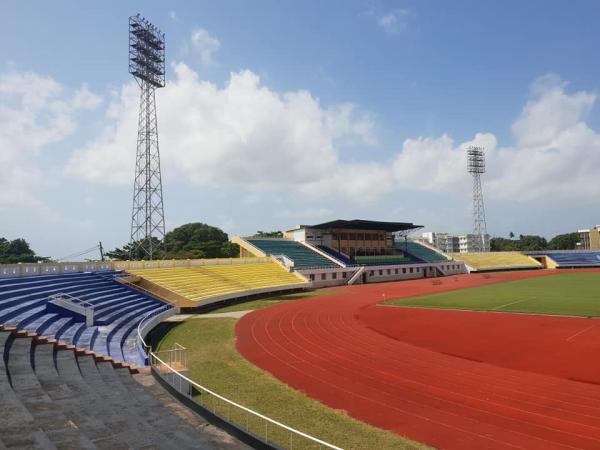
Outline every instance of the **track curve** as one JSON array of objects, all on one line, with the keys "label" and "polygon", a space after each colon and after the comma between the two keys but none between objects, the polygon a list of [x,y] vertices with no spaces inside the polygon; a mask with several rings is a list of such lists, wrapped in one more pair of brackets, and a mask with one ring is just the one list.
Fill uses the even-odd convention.
[{"label": "track curve", "polygon": [[[477,340],[477,327],[465,328],[466,335],[460,335],[465,322],[457,319],[454,334],[440,337],[440,333],[453,333],[446,325],[452,318],[476,313],[421,310],[375,306],[385,295],[389,298],[444,291],[535,276],[546,276],[553,272],[514,272],[487,277],[475,275],[444,278],[441,285],[433,285],[430,279],[340,288],[335,294],[281,304],[245,315],[236,325],[238,351],[254,364],[270,372],[285,383],[334,408],[344,410],[357,419],[439,448],[503,449],[508,448],[541,449],[600,448],[600,385],[568,379],[568,371],[547,374],[509,367],[506,355],[502,361],[482,362],[469,357],[469,351],[461,352],[461,343]],[[553,330],[559,321],[570,331],[594,319],[554,318]],[[570,347],[598,353],[599,347],[587,348],[582,340],[572,339]],[[444,350],[444,341],[459,341],[452,349],[459,357]],[[600,362],[582,364],[593,369],[586,377],[600,372]],[[532,318],[540,322],[540,316],[519,316],[520,320]],[[437,313],[439,318],[423,320],[430,313]],[[428,343],[424,337],[439,336]],[[408,335],[401,331],[407,327],[411,330]],[[436,322],[446,326],[436,330]],[[505,321],[513,316],[503,314]]]}]

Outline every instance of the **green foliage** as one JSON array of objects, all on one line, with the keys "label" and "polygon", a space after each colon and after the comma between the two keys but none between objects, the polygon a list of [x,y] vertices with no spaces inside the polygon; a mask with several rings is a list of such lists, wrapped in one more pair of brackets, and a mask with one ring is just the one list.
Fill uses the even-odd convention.
[{"label": "green foliage", "polygon": [[548,244],[548,249],[555,250],[572,250],[577,249],[577,245],[580,240],[579,233],[569,233],[565,234],[558,235],[551,239]]},{"label": "green foliage", "polygon": [[[166,234],[167,251],[166,255],[160,247],[160,240],[153,238],[154,242],[159,250],[156,251],[155,259],[187,259],[220,258],[239,257],[239,245],[229,242],[228,235],[220,229],[203,223],[189,223],[176,228]],[[131,244],[127,244],[122,247],[106,253],[107,256],[113,259],[124,260],[130,259],[129,253],[131,248]],[[132,259],[146,259],[146,255],[139,249]]]},{"label": "green foliage", "polygon": [[520,250],[520,242],[517,240],[508,239],[504,238],[492,238],[490,241],[490,247],[491,251],[516,251]]},{"label": "green foliage", "polygon": [[30,262],[47,261],[49,258],[37,256],[30,247],[28,242],[23,239],[17,239],[10,241],[4,238],[0,238],[0,263],[8,264],[11,263],[23,263]]},{"label": "green foliage", "polygon": [[[146,253],[140,248],[136,241],[135,245],[130,243],[126,244],[121,248],[117,248],[112,251],[106,252],[105,255],[107,257],[116,260],[130,260],[130,254],[132,248],[136,249],[131,256],[131,259],[138,260],[147,259]],[[155,236],[152,239],[155,255],[155,259],[164,259],[165,255],[163,250],[161,247],[161,242]]]},{"label": "green foliage", "polygon": [[239,253],[239,247],[235,244],[230,243],[227,234],[220,229],[203,223],[190,223],[181,226],[167,233],[166,240],[168,247],[169,256],[173,258],[207,258],[236,257]]},{"label": "green foliage", "polygon": [[502,238],[492,238],[490,241],[490,245],[491,251],[531,251],[544,250],[548,247],[548,243],[544,237],[533,235],[520,235],[518,240]]},{"label": "green foliage", "polygon": [[261,231],[260,230],[255,233],[254,237],[273,238],[282,238],[284,234],[280,231],[271,231],[267,232]]}]

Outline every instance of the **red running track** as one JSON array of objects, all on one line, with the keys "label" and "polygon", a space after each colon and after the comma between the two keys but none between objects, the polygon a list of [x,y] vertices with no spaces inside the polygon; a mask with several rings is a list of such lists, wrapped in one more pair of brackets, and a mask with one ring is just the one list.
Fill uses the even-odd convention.
[{"label": "red running track", "polygon": [[[588,333],[598,336],[593,328],[575,336],[557,350],[566,360],[556,360],[553,352],[557,342],[600,322],[593,319],[393,308],[376,306],[384,294],[389,298],[438,292],[535,276],[546,276],[557,272],[512,272],[485,278],[482,274],[444,278],[441,285],[433,285],[430,279],[340,288],[337,294],[285,303],[251,313],[239,320],[236,327],[238,351],[249,360],[291,386],[334,408],[344,410],[357,419],[439,448],[470,449],[567,449],[571,448],[600,449],[600,385],[567,379],[598,380],[600,372],[600,345],[582,337]],[[542,335],[532,343],[532,335]],[[499,340],[489,347],[492,338]],[[549,340],[544,347],[544,335]],[[594,360],[584,359],[593,354]]]}]

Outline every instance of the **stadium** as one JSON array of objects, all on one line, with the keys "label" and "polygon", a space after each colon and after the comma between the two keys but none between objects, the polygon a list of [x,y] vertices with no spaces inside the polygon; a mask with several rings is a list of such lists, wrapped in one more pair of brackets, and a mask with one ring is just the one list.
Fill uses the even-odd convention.
[{"label": "stadium", "polygon": [[509,449],[600,449],[600,249],[589,248],[498,251],[487,233],[481,177],[485,172],[484,148],[466,147],[467,172],[473,181],[473,232],[463,236],[461,246],[437,246],[415,234],[425,226],[406,216],[403,221],[339,218],[317,223],[313,221],[276,232],[204,239],[228,258],[167,257],[176,245],[190,253],[189,244],[207,225],[190,223],[177,228],[179,241],[165,230],[154,91],[165,86],[164,33],[139,15],[129,18],[129,69],[140,89],[139,131],[129,247],[92,261],[46,260],[0,264],[0,405],[0,448],[57,449],[173,448],[240,449]]},{"label": "stadium", "polygon": [[[499,252],[447,255],[414,240],[396,238],[397,233],[419,228],[411,223],[340,220],[295,228],[281,238],[233,237],[240,247],[240,258],[208,260],[173,260],[14,264],[0,266],[1,335],[4,347],[2,372],[3,402],[7,407],[0,439],[8,447],[90,447],[153,444],[165,449],[204,441],[209,448],[236,448],[243,445],[270,448],[364,448],[367,443],[399,448],[419,447],[420,443],[441,448],[531,448],[597,448],[600,387],[598,303],[599,253],[582,251],[537,253]],[[200,384],[209,365],[199,347],[212,345],[207,334],[220,322],[235,342],[227,351],[270,376],[266,384],[272,390],[261,399],[251,394],[261,379],[223,367]],[[198,430],[197,417],[181,418],[176,406],[232,434],[232,439]],[[284,390],[287,407],[272,405],[284,384],[299,392],[291,400]],[[249,386],[229,385],[229,381],[247,376]]]}]

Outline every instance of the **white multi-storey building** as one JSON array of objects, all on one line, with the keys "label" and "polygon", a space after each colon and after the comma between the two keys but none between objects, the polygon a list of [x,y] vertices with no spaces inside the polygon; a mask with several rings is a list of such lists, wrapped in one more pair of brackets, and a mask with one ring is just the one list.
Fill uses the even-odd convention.
[{"label": "white multi-storey building", "polygon": [[424,232],[426,233],[422,233],[422,240],[439,249],[445,253],[469,253],[481,251],[488,252],[490,251],[490,237],[488,234],[482,235],[471,234],[457,235],[452,235],[448,233]]}]

